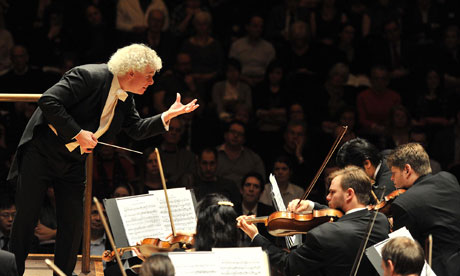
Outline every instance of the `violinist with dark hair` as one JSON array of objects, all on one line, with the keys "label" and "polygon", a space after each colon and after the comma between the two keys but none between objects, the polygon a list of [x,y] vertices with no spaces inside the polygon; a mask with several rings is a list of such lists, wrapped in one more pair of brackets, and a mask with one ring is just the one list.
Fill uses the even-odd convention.
[{"label": "violinist with dark hair", "polygon": [[447,172],[442,171],[432,175],[429,157],[423,147],[417,143],[408,143],[397,147],[394,151],[387,156],[387,162],[392,174],[392,180],[397,189],[403,188],[408,190],[395,198],[390,207],[390,212],[392,216],[395,230],[405,226],[420,244],[424,244],[429,234],[433,237],[432,269],[439,276],[460,276],[460,188],[459,183],[455,176]]},{"label": "violinist with dark hair", "polygon": [[[327,199],[329,207],[342,210],[345,214],[335,222],[321,224],[307,232],[304,243],[297,248],[287,252],[275,246],[264,237],[258,234],[257,227],[245,220],[251,217],[241,215],[238,219],[238,225],[252,240],[252,246],[260,246],[268,252],[271,264],[284,271],[286,275],[349,275],[363,239],[367,233],[368,222],[373,218],[372,213],[365,207],[369,199],[371,187],[371,180],[361,168],[350,166],[335,172],[330,175],[331,182]],[[385,215],[378,213],[376,220],[368,242],[368,247],[388,237],[389,225]],[[289,203],[288,210],[293,212],[302,214],[310,212],[314,209],[322,209],[326,207],[308,200],[303,200],[298,204],[299,200],[295,200]],[[358,271],[358,275],[376,275],[377,273],[368,260],[364,258]]]}]

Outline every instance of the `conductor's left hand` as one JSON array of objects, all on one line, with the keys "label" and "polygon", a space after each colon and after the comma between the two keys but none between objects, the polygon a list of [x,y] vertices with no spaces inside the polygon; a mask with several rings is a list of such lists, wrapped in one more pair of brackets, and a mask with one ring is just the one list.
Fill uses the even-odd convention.
[{"label": "conductor's left hand", "polygon": [[181,95],[177,92],[176,100],[170,107],[167,111],[164,112],[164,121],[167,122],[171,120],[173,118],[178,116],[182,114],[189,113],[193,111],[199,107],[199,104],[196,104],[197,100],[198,99],[195,99],[189,103],[185,105],[181,103]]}]

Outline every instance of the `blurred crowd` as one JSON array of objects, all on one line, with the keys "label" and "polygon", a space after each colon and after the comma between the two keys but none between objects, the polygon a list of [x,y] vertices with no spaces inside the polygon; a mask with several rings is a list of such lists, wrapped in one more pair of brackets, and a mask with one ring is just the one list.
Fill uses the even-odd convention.
[{"label": "blurred crowd", "polygon": [[[136,95],[136,105],[141,116],[150,116],[165,111],[180,91],[184,103],[197,97],[200,108],[194,112],[172,120],[169,131],[164,135],[143,141],[133,141],[123,134],[111,143],[145,152],[141,155],[100,145],[95,148],[93,194],[101,198],[137,194],[162,187],[154,148],[159,148],[168,187],[192,187],[198,195],[210,193],[208,182],[219,183],[211,192],[221,192],[234,201],[240,201],[243,193],[241,182],[248,172],[258,172],[267,183],[269,173],[274,173],[280,184],[296,196],[306,189],[344,124],[349,127],[341,143],[357,137],[365,138],[383,151],[408,142],[419,142],[426,148],[432,160],[433,171],[446,170],[459,175],[460,153],[460,2],[455,0],[199,0],[14,0],[0,0],[0,93],[42,93],[57,81],[71,67],[89,63],[104,63],[116,49],[132,43],[143,43],[156,50],[163,62],[163,68],[154,78],[155,83],[142,96]],[[22,131],[36,107],[36,103],[4,102],[0,104],[0,175],[3,189],[14,194],[15,185],[6,181],[6,176]],[[317,184],[312,194],[313,200],[325,202],[325,185]],[[332,160],[327,169],[336,166]]]}]

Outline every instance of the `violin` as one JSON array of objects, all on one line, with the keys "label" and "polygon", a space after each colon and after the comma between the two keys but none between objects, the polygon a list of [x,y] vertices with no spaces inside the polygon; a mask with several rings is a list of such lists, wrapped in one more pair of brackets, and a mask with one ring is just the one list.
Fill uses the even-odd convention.
[{"label": "violin", "polygon": [[343,213],[334,209],[321,209],[319,210],[313,210],[312,213],[306,214],[297,214],[292,212],[278,211],[273,213],[267,217],[258,217],[246,220],[247,222],[256,223],[264,223],[269,233],[274,236],[281,237],[290,236],[296,234],[306,234],[310,230],[315,227],[326,222],[332,222],[343,216]]},{"label": "violin", "polygon": [[[168,252],[173,250],[179,248],[186,250],[191,249],[194,244],[194,237],[189,235],[176,235],[167,240],[163,240],[158,238],[147,238],[143,239],[139,245],[123,247],[117,248],[119,254],[122,255],[127,251],[137,248],[143,256],[149,256],[154,253],[161,252]],[[107,262],[112,261],[115,257],[115,252],[110,250],[106,250],[102,255],[103,260]]]},{"label": "violin", "polygon": [[405,190],[407,189],[396,189],[389,194],[384,197],[382,201],[381,201],[375,205],[370,205],[368,206],[368,210],[377,210],[382,213],[388,216],[390,215],[390,210],[391,204],[397,197],[407,191]]}]

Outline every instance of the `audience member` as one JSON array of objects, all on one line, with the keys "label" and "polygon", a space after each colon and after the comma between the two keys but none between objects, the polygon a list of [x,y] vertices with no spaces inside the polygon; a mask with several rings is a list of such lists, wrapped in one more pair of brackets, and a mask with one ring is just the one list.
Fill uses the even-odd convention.
[{"label": "audience member", "polygon": [[[409,142],[418,143],[423,146],[424,149],[429,153],[432,151],[428,142],[428,138],[427,131],[422,127],[415,127],[410,129],[409,136]],[[441,171],[441,164],[436,160],[434,160],[430,155],[430,166],[432,170],[432,173],[435,174]]]},{"label": "audience member", "polygon": [[384,143],[380,147],[384,149],[392,149],[398,146],[409,142],[409,133],[412,126],[412,122],[411,115],[406,107],[402,105],[394,105],[390,110],[388,124],[385,131],[385,136],[381,138],[383,138]]},{"label": "audience member", "polygon": [[268,39],[275,41],[279,41],[288,40],[290,30],[292,25],[299,21],[307,22],[309,15],[307,9],[299,6],[300,1],[294,0],[283,0],[282,3],[276,3],[271,9],[267,17],[267,23],[266,34]]},{"label": "audience member", "polygon": [[180,146],[179,143],[184,132],[183,122],[182,118],[175,118],[170,121],[169,131],[162,135],[163,140],[159,148],[160,157],[165,178],[179,187],[185,187],[189,186],[192,176],[195,171],[195,155],[190,151]]},{"label": "audience member", "polygon": [[0,77],[0,85],[3,91],[7,93],[43,93],[49,84],[42,70],[29,64],[29,51],[24,45],[16,44],[12,49],[10,53],[12,62],[11,69],[7,73]]},{"label": "audience member", "polygon": [[246,29],[247,35],[239,39],[232,43],[229,53],[229,58],[236,58],[242,64],[242,73],[241,78],[245,81],[252,87],[254,87],[263,80],[266,69],[269,63],[275,58],[276,53],[272,44],[262,38],[262,35],[264,23],[264,19],[257,15],[252,15],[246,25]]},{"label": "audience member", "polygon": [[238,104],[244,104],[250,110],[252,110],[252,97],[253,97],[251,89],[247,83],[240,81],[241,67],[240,61],[231,57],[227,62],[225,73],[226,77],[225,80],[215,83],[212,90],[212,101],[220,120],[228,124],[230,121],[235,119],[236,108]]},{"label": "audience member", "polygon": [[376,65],[371,68],[371,87],[368,89],[363,91],[358,94],[356,104],[359,116],[359,120],[361,129],[366,135],[377,136],[383,134],[388,120],[391,107],[402,102],[399,94],[394,91],[389,89],[388,86],[389,81],[388,70],[384,67]]},{"label": "audience member", "polygon": [[199,201],[204,198],[209,194],[216,193],[220,194],[226,197],[236,204],[240,201],[240,195],[238,191],[237,184],[226,178],[216,175],[219,160],[218,157],[217,150],[212,148],[204,148],[197,157],[198,164],[198,168],[197,172],[194,176],[191,187],[194,191],[196,199]]},{"label": "audience member", "polygon": [[193,21],[193,25],[195,32],[189,39],[185,40],[180,51],[190,55],[192,64],[192,73],[196,82],[201,85],[207,90],[207,89],[221,72],[224,64],[224,56],[223,49],[219,41],[218,41],[211,35],[212,27],[212,18],[210,13],[205,11],[198,11],[194,16]]},{"label": "audience member", "polygon": [[[146,149],[143,153],[143,163],[140,169],[140,174],[139,181],[134,184],[139,194],[143,194],[148,193],[149,190],[156,190],[163,189],[163,186],[156,153],[155,152],[155,148],[150,147]],[[175,186],[170,180],[165,177],[166,185],[169,188]]]},{"label": "audience member", "polygon": [[109,24],[97,5],[93,4],[88,4],[85,9],[85,17],[84,26],[82,30],[81,38],[84,42],[80,50],[80,58],[83,63],[100,63],[105,61],[109,58],[111,53],[115,50],[115,32]]},{"label": "audience member", "polygon": [[281,63],[281,62],[275,60],[270,63],[267,68],[264,80],[254,89],[254,101],[253,99],[257,128],[257,146],[256,151],[262,154],[262,156],[265,160],[266,150],[274,145],[278,145],[282,143],[282,131],[287,121],[287,110],[289,93],[285,80],[285,71]]},{"label": "audience member", "polygon": [[407,237],[397,237],[389,240],[382,248],[382,267],[384,271],[384,276],[400,276],[404,275],[409,276],[420,276],[425,262],[423,249],[418,242]]},{"label": "audience member", "polygon": [[5,27],[4,12],[3,7],[0,7],[0,76],[4,74],[10,69],[11,63],[11,59],[10,54],[13,47],[14,46],[14,42],[12,34]]},{"label": "audience member", "polygon": [[169,14],[168,9],[163,0],[151,0],[145,1],[137,0],[133,1],[129,0],[119,0],[117,4],[116,11],[117,14],[116,19],[116,28],[121,31],[122,31],[131,36],[135,37],[141,35],[147,28],[147,16],[151,10],[155,9],[160,10],[164,13],[165,17],[165,21],[163,25],[163,30],[168,29],[169,25]]},{"label": "audience member", "polygon": [[441,163],[441,167],[445,170],[449,170],[453,166],[460,164],[460,109],[457,105],[456,111],[454,115],[454,124],[438,132],[435,136],[433,140],[431,151],[433,158]]},{"label": "audience member", "polygon": [[451,123],[452,113],[451,106],[454,104],[449,102],[448,96],[445,90],[441,73],[436,69],[429,69],[424,76],[421,87],[422,87],[422,92],[417,98],[415,102],[415,106],[413,107],[415,120],[416,124],[425,126],[434,131],[437,131]]},{"label": "audience member", "polygon": [[312,33],[313,39],[318,41],[326,45],[332,45],[339,33],[341,24],[347,21],[347,16],[341,9],[339,5],[336,0],[325,0],[320,3],[320,7],[315,11],[312,12],[310,16],[310,22]]},{"label": "audience member", "polygon": [[172,34],[168,28],[164,28],[168,20],[167,14],[163,10],[159,9],[151,9],[147,14],[147,27],[143,41],[147,45],[156,51],[163,61],[165,67],[163,68],[164,74],[170,73],[171,67],[173,67],[175,58],[178,50],[178,42],[176,38]]},{"label": "audience member", "polygon": [[[271,206],[263,203],[259,201],[265,187],[263,177],[257,173],[253,172],[250,172],[244,176],[240,185],[240,191],[242,198],[241,204],[236,205],[235,208],[238,216],[242,215],[246,215],[248,216],[253,215],[257,217],[270,216],[276,210]],[[258,231],[265,237],[271,240],[275,238],[268,233],[266,225],[262,224],[257,224]],[[250,240],[243,238],[243,246],[249,246]]]},{"label": "audience member", "polygon": [[459,183],[455,176],[447,172],[440,172],[436,174],[432,174],[428,155],[421,145],[416,143],[409,143],[397,147],[387,158],[387,163],[392,173],[392,180],[397,189],[407,189],[406,192],[395,198],[391,205],[391,212],[395,230],[405,226],[419,243],[424,244],[430,233],[433,237],[432,264],[433,271],[438,275],[460,275],[460,238],[460,215],[458,211],[460,207],[460,188]]},{"label": "audience member", "polygon": [[[110,246],[109,240],[106,236],[104,226],[101,218],[97,208],[94,202],[92,201],[90,217],[90,255],[95,256],[101,256],[105,250],[111,249],[111,244]],[[101,206],[104,214],[105,214],[105,210],[103,206]],[[103,262],[104,268],[107,266],[103,260]],[[107,218],[106,219],[107,222]]]},{"label": "audience member", "polygon": [[283,144],[279,147],[275,147],[270,157],[265,159],[265,167],[272,167],[276,159],[280,156],[286,156],[289,158],[291,166],[291,181],[295,184],[301,187],[305,187],[309,181],[313,178],[314,170],[320,166],[316,153],[319,149],[313,150],[311,142],[311,138],[307,131],[307,125],[302,121],[289,121],[283,133]]},{"label": "audience member", "polygon": [[[273,165],[273,172],[285,206],[290,202],[295,199],[301,198],[304,194],[304,190],[295,184],[291,183],[290,179],[292,174],[292,165],[288,157],[284,156],[279,156],[275,161]],[[260,197],[260,202],[270,206],[274,206],[272,194],[272,183],[266,183],[261,196]]]},{"label": "audience member", "polygon": [[[109,146],[99,145],[95,150],[93,162],[93,196],[100,198],[108,198],[116,185],[122,183],[131,182],[135,180],[136,174],[135,166],[132,160],[122,151]],[[118,144],[115,139],[107,142],[111,144]]]},{"label": "audience member", "polygon": [[244,146],[246,131],[246,126],[242,123],[238,121],[233,121],[227,125],[224,135],[224,143],[218,147],[218,158],[217,175],[220,176],[225,177],[231,180],[235,183],[240,183],[243,176],[250,171],[254,171],[264,176],[265,176],[265,169],[264,164],[259,155],[250,149]]},{"label": "audience member", "polygon": [[130,196],[134,195],[135,193],[133,186],[129,183],[119,183],[118,185],[114,187],[113,191],[110,196],[110,198],[114,198]]},{"label": "audience member", "polygon": [[177,4],[174,9],[171,16],[171,29],[175,35],[183,39],[187,39],[189,37],[193,34],[193,28],[192,23],[195,16],[198,12],[203,11],[207,11],[208,9],[201,0],[187,0]]},{"label": "audience member", "polygon": [[1,196],[0,201],[0,249],[8,251],[9,247],[10,232],[11,232],[13,221],[15,217],[16,213],[16,207],[14,202],[11,196],[5,193]]}]

